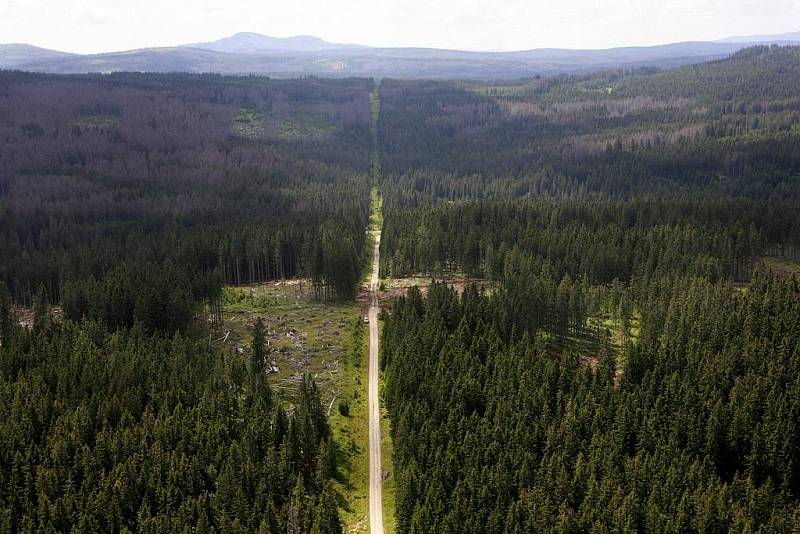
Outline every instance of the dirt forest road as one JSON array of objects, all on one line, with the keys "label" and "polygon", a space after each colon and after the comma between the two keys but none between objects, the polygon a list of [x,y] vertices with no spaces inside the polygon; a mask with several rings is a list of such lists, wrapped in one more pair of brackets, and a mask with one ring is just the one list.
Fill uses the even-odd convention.
[{"label": "dirt forest road", "polygon": [[378,314],[379,310],[378,289],[380,231],[376,231],[373,258],[373,268],[370,283],[369,331],[370,335],[369,354],[368,414],[369,418],[369,521],[371,534],[384,534],[382,506],[382,473],[379,386]]}]

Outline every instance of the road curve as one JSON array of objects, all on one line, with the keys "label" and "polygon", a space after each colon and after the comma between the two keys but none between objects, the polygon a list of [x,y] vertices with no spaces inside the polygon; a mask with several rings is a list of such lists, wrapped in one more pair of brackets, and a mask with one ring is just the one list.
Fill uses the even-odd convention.
[{"label": "road curve", "polygon": [[383,534],[382,477],[381,443],[379,389],[378,311],[379,312],[378,292],[380,231],[376,231],[373,258],[373,267],[370,284],[369,332],[370,336],[369,355],[368,408],[369,420],[369,520],[371,534]]}]

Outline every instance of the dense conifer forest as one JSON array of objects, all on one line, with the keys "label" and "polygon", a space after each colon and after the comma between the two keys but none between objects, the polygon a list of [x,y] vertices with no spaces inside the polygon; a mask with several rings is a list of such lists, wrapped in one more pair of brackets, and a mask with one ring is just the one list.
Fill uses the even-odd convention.
[{"label": "dense conifer forest", "polygon": [[282,404],[273,403],[263,370],[240,359],[224,357],[200,337],[148,335],[143,325],[112,330],[107,325],[93,321],[52,323],[46,309],[39,308],[31,331],[13,324],[6,294],[2,303],[0,413],[2,420],[0,472],[0,528],[5,532],[328,532],[340,532],[336,498],[329,484],[337,465],[327,421],[314,383],[306,379],[298,386],[298,400],[289,414]]},{"label": "dense conifer forest", "polygon": [[[300,377],[291,393],[278,392],[269,375],[265,323],[254,321],[249,353],[224,350],[211,339],[219,332],[224,292],[246,297],[244,286],[287,278],[310,279],[314,300],[352,300],[371,253],[366,225],[383,223],[380,244],[381,278],[433,280],[383,305],[381,342],[382,396],[390,421],[396,530],[401,533],[624,532],[794,532],[800,524],[800,89],[800,49],[756,46],[719,61],[670,70],[641,69],[496,82],[242,77],[173,74],[47,75],[0,71],[0,462],[0,532],[236,532],[341,533],[342,496],[334,488],[345,454],[313,377]],[[358,362],[365,324],[358,316],[350,358]],[[467,278],[477,281],[458,292],[447,282]]]},{"label": "dense conifer forest", "polygon": [[[547,317],[540,310],[520,308],[525,299],[504,288],[489,296],[468,288],[461,298],[441,284],[432,286],[425,299],[415,290],[395,305],[383,335],[387,403],[393,421],[398,530],[402,532],[756,532],[792,532],[800,520],[798,463],[800,456],[797,427],[800,389],[800,283],[758,274],[747,292],[695,277],[678,277],[649,288],[639,304],[652,310],[642,314],[639,339],[626,350],[623,362],[606,343],[601,346],[592,365],[571,349],[555,357],[541,332],[552,332],[558,325],[533,325],[526,316]],[[585,327],[580,317],[569,317],[576,328]]]},{"label": "dense conifer forest", "polygon": [[185,318],[191,315],[187,305],[217,296],[223,282],[237,284],[304,275],[313,276],[321,291],[351,297],[360,266],[369,207],[369,80],[326,81],[311,79],[282,81],[206,76],[120,74],[107,76],[54,77],[8,72],[0,74],[0,191],[4,197],[0,218],[0,275],[17,301],[29,304],[41,284],[54,301],[62,301],[71,318],[101,318],[113,325],[131,325],[135,318],[150,324],[162,323],[162,317],[144,318],[137,310],[155,308],[142,300],[166,297],[163,308],[180,309]]},{"label": "dense conifer forest", "polygon": [[[310,277],[320,298],[352,298],[364,259],[365,227],[369,212],[370,80],[278,80],[208,76],[127,74],[63,77],[4,72],[0,74],[0,398],[0,530],[27,532],[341,532],[337,499],[330,485],[337,468],[335,448],[315,383],[304,378],[290,405],[274,401],[264,371],[263,333],[255,336],[252,363],[210,344],[205,316],[217,318],[223,284],[247,284],[280,278]],[[15,304],[34,310],[26,328],[17,323]]]},{"label": "dense conifer forest", "polygon": [[385,202],[381,260],[384,276],[475,277],[490,281],[459,294],[436,283],[424,295],[414,289],[385,315],[382,354],[396,470],[396,517],[399,532],[793,532],[800,523],[800,381],[800,287],[796,273],[800,252],[800,55],[796,48],[750,48],[726,60],[662,72],[646,70],[548,78],[501,84],[407,81],[383,81],[380,135]]}]

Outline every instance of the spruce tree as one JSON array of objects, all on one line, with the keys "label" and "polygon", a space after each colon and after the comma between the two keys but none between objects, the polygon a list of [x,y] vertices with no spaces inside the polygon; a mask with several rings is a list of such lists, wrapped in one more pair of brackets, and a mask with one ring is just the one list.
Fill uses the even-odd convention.
[{"label": "spruce tree", "polygon": [[262,319],[259,317],[254,325],[253,336],[251,360],[251,371],[256,375],[260,375],[264,373],[266,361],[266,339],[265,326]]}]

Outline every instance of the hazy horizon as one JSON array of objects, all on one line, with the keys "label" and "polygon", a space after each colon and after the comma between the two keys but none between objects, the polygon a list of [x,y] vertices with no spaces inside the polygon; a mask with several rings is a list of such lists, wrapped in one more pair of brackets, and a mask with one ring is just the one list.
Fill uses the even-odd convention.
[{"label": "hazy horizon", "polygon": [[417,47],[462,50],[505,51],[544,48],[597,49],[634,46],[648,46],[687,41],[711,41],[730,37],[793,32],[799,29],[800,0],[734,0],[727,2],[712,0],[659,2],[652,0],[580,0],[562,5],[543,5],[515,0],[500,2],[441,2],[434,6],[417,0],[406,2],[392,0],[376,7],[363,0],[308,1],[302,4],[286,5],[254,0],[233,0],[228,2],[175,0],[157,3],[149,0],[132,5],[123,2],[30,0],[9,0],[0,9],[0,43],[23,43],[60,51],[87,54],[172,46],[217,40],[243,31],[278,37],[309,35],[336,43],[348,43],[380,47]]}]

